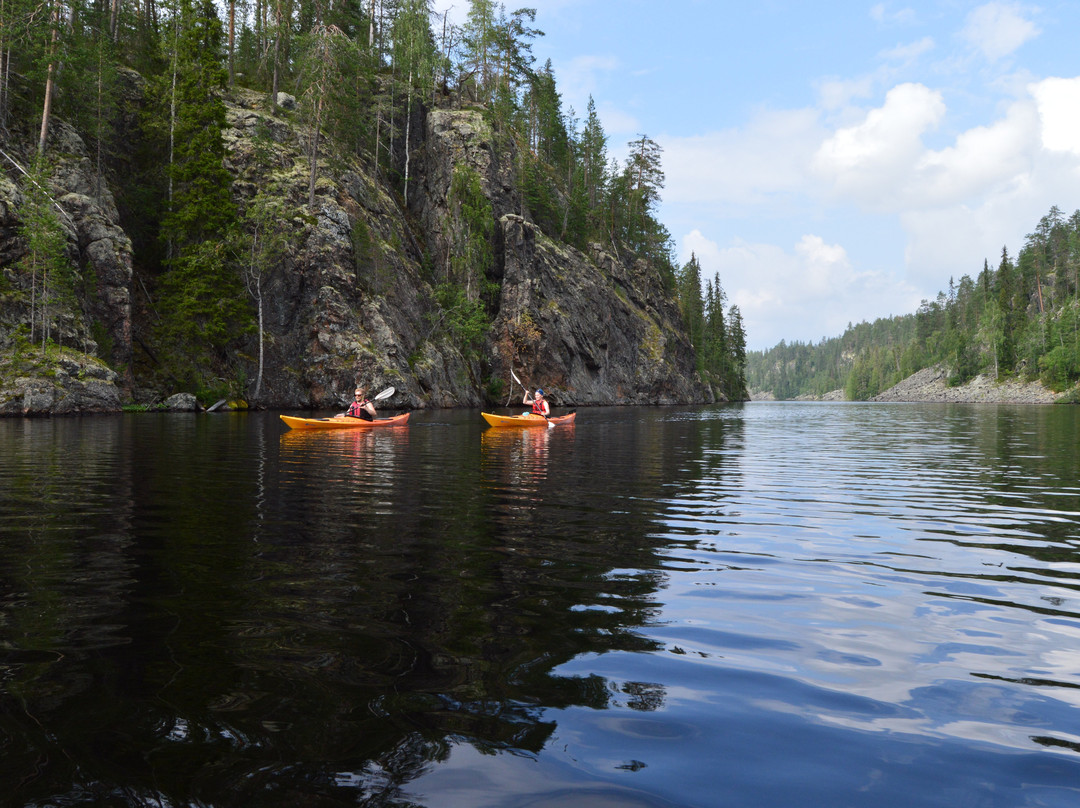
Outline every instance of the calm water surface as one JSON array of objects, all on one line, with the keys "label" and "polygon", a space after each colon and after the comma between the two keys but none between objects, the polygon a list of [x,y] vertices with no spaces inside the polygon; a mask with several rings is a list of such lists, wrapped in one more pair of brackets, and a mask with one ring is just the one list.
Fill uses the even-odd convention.
[{"label": "calm water surface", "polygon": [[744,806],[1077,806],[1080,798],[1080,408],[766,403],[702,409],[585,409],[573,427],[525,430],[485,429],[476,411],[417,412],[404,428],[324,434],[287,431],[275,414],[134,415],[52,420],[0,419],[0,804],[18,806],[423,806],[433,808]]}]

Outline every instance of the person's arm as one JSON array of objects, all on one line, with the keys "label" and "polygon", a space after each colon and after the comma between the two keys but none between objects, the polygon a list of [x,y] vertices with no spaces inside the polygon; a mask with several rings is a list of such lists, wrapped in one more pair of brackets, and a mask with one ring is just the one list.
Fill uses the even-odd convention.
[{"label": "person's arm", "polygon": [[364,410],[370,414],[373,419],[376,415],[376,411],[374,406],[370,400],[365,400],[362,405]]},{"label": "person's arm", "polygon": [[529,390],[526,390],[523,397],[523,404],[531,405],[534,401],[530,394]]}]

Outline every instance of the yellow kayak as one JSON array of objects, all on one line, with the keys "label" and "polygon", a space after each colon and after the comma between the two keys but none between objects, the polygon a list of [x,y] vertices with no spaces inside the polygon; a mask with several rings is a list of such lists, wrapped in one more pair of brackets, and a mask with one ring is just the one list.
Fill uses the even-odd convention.
[{"label": "yellow kayak", "polygon": [[510,416],[481,412],[482,417],[489,425],[495,427],[524,427],[547,426],[549,422],[556,425],[573,423],[576,416],[576,411],[560,416],[553,416],[546,419],[542,416],[530,414],[526,414]]},{"label": "yellow kayak", "polygon": [[387,418],[377,418],[373,420],[344,416],[337,416],[326,418],[308,418],[280,415],[281,420],[292,429],[348,429],[405,425],[409,417],[409,412],[401,414]]}]

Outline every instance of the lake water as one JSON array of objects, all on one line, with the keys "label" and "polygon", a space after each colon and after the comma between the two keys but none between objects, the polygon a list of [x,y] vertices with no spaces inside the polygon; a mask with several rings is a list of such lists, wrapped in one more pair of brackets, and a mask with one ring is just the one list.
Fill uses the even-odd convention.
[{"label": "lake water", "polygon": [[576,426],[523,430],[485,428],[477,411],[415,412],[406,428],[328,433],[288,431],[274,413],[134,415],[42,420],[0,419],[0,804],[17,806],[426,806],[432,808],[658,808],[670,806],[980,806],[1080,806],[1080,407],[755,403],[711,408],[600,408],[579,410]]}]

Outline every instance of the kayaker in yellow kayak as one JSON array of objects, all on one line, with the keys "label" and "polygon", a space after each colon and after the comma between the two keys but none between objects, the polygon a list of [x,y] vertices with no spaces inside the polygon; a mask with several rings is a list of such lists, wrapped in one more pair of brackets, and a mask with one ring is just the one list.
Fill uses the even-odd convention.
[{"label": "kayaker in yellow kayak", "polygon": [[538,388],[534,395],[530,395],[529,391],[526,389],[523,399],[523,404],[532,405],[532,414],[542,416],[547,419],[550,415],[550,407],[547,401],[544,397],[544,390]]},{"label": "kayaker in yellow kayak", "polygon": [[355,391],[354,396],[354,401],[344,415],[350,417],[359,418],[370,421],[374,420],[376,413],[375,407],[371,401],[365,397],[365,390],[362,386],[358,386]]}]

